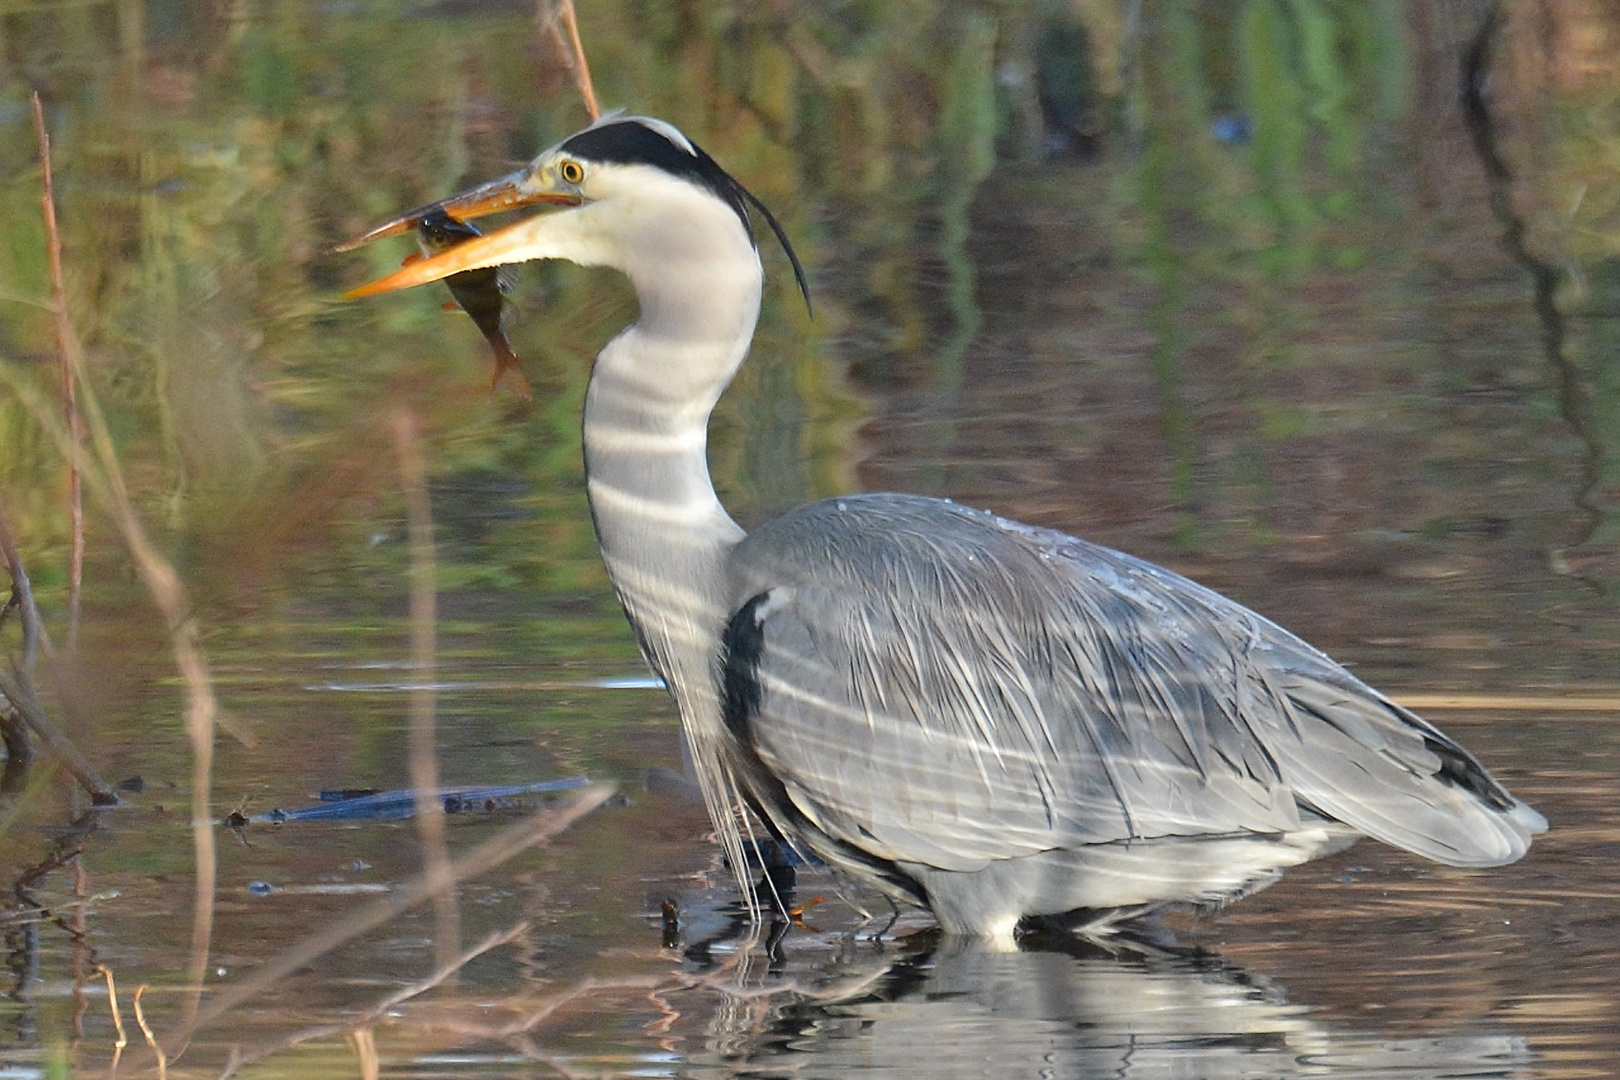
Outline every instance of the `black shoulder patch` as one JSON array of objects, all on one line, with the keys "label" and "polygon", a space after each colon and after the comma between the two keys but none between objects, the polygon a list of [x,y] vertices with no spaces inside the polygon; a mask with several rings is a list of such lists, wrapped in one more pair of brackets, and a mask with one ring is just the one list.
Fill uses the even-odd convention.
[{"label": "black shoulder patch", "polygon": [[557,149],[590,162],[648,165],[707,189],[728,205],[738,216],[747,232],[752,235],[749,207],[757,209],[781,244],[792,265],[797,283],[809,308],[810,300],[805,273],[782,227],[768,207],[725,171],[701,147],[689,142],[690,149],[673,141],[665,134],[632,117],[593,126],[565,140]]},{"label": "black shoulder patch", "polygon": [[757,611],[768,599],[768,592],[761,592],[745,603],[730,619],[721,639],[720,672],[723,719],[729,731],[745,745],[752,746],[751,723],[761,707],[763,692],[758,677],[758,666],[763,652],[764,638]]}]

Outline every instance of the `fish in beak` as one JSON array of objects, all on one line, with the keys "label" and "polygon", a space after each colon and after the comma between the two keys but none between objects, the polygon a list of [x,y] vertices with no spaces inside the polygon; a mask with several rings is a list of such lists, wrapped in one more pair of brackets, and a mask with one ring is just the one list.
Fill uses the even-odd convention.
[{"label": "fish in beak", "polygon": [[[348,251],[375,240],[415,231],[422,222],[447,217],[457,222],[499,212],[536,205],[577,206],[583,201],[577,193],[545,187],[535,182],[533,169],[526,168],[441,201],[411,210],[338,245],[336,251]],[[506,228],[458,243],[433,256],[415,260],[391,275],[345,293],[345,298],[360,298],[436,281],[459,273],[512,262],[520,262],[532,256],[519,254],[528,240],[524,221]]]},{"label": "fish in beak", "polygon": [[[495,362],[492,390],[504,385],[521,398],[532,398],[532,390],[518,358],[504,332],[507,296],[515,284],[518,264],[504,264],[451,274],[443,280],[453,298],[447,309],[459,308],[470,316],[490,346]],[[421,255],[407,260],[407,265],[439,254],[484,235],[477,227],[458,220],[439,210],[422,217],[416,225],[416,238]]]}]

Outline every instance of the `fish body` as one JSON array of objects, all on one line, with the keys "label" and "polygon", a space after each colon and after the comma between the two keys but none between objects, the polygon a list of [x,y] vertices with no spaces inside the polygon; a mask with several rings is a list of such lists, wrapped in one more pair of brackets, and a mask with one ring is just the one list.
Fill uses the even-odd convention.
[{"label": "fish body", "polygon": [[[515,279],[516,265],[504,265],[465,271],[444,279],[455,303],[471,317],[491,348],[496,366],[491,385],[492,389],[503,385],[525,399],[532,396],[531,386],[502,328],[506,297]],[[441,211],[432,211],[416,223],[417,244],[424,256],[430,257],[483,234],[473,225],[460,221]]]}]

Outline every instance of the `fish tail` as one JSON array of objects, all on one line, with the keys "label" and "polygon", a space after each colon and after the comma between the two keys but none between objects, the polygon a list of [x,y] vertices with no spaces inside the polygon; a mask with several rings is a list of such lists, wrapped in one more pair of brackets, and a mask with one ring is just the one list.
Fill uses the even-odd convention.
[{"label": "fish tail", "polygon": [[504,386],[508,391],[526,399],[532,399],[532,387],[522,367],[521,362],[511,347],[503,332],[498,329],[487,336],[495,361],[495,368],[491,383],[492,392]]}]

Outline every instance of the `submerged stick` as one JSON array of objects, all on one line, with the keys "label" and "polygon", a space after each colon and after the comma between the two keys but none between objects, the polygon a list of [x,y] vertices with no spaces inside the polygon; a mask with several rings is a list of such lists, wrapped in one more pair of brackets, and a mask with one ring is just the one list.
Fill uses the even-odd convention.
[{"label": "submerged stick", "polygon": [[68,312],[62,270],[61,244],[55,210],[53,175],[49,140],[40,97],[37,91],[30,97],[40,155],[42,176],[41,200],[46,234],[51,282],[51,308],[54,319],[58,370],[69,435],[70,516],[72,534],[69,573],[69,606],[66,644],[69,654],[75,650],[80,619],[82,575],[85,548],[80,453],[84,432],[77,404],[76,385],[70,354],[77,346]]}]

